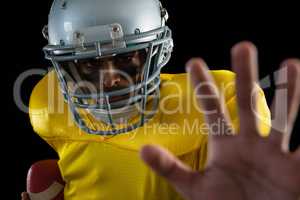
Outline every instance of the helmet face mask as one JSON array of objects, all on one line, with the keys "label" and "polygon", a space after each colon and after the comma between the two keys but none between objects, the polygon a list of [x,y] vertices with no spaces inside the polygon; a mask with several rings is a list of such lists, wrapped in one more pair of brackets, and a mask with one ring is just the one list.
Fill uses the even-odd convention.
[{"label": "helmet face mask", "polygon": [[[47,45],[44,49],[47,58],[51,60],[58,77],[63,95],[70,108],[75,122],[81,129],[90,134],[113,135],[130,131],[141,126],[153,117],[157,110],[159,98],[160,70],[167,63],[170,58],[173,45],[171,31],[166,25],[143,33],[137,32],[133,34],[124,34],[123,28],[120,24],[114,23],[105,25],[88,27],[83,30],[79,35],[78,31],[74,33],[77,39],[73,44],[69,45],[62,44],[58,45]],[[89,36],[97,34],[90,31],[93,30],[99,34],[99,39],[91,42]],[[111,37],[100,37],[101,34]],[[155,2],[155,0],[149,0]]]}]

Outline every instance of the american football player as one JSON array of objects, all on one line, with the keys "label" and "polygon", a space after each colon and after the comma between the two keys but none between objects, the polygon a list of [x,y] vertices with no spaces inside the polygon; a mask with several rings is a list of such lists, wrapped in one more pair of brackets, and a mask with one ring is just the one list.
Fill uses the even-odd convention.
[{"label": "american football player", "polygon": [[[208,146],[208,134],[233,136],[239,129],[239,122],[235,82],[236,76],[233,72],[224,70],[210,71],[212,81],[202,84],[194,84],[196,89],[194,90],[188,74],[160,74],[161,70],[170,60],[173,47],[172,32],[166,24],[168,17],[167,11],[158,0],[72,0],[54,0],[49,16],[49,22],[42,31],[49,43],[44,49],[46,57],[52,62],[53,68],[35,87],[30,98],[30,118],[34,131],[52,147],[59,154],[58,167],[64,182],[64,200],[98,199],[165,199],[183,199],[164,178],[154,173],[140,158],[139,153],[143,146],[151,144],[163,147],[192,170],[199,172],[203,171],[208,157],[213,153]],[[268,135],[270,128],[270,113],[262,91],[258,86],[254,84],[255,92],[254,103],[257,111],[258,133],[263,137]],[[222,112],[214,106],[214,99],[218,99],[226,106],[226,118],[220,118],[212,123],[205,123],[206,115]],[[199,91],[204,91],[209,87],[214,92],[205,96],[206,104],[198,106]],[[146,155],[154,149],[148,146],[143,154],[146,162],[159,171]],[[192,70],[192,81],[199,74]],[[170,157],[159,160],[163,163],[170,161]],[[227,118],[233,124],[228,127]],[[25,193],[23,198],[30,198]],[[183,196],[188,197],[183,191]]]}]

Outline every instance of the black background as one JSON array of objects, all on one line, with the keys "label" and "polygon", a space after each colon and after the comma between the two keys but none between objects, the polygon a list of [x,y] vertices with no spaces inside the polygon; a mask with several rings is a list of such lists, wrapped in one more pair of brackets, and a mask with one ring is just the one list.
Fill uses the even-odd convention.
[{"label": "black background", "polygon": [[[230,69],[230,48],[237,42],[244,40],[250,40],[257,45],[260,57],[260,78],[272,74],[286,57],[300,57],[300,38],[298,4],[297,6],[291,1],[284,1],[284,3],[267,3],[251,1],[241,1],[237,3],[226,1],[224,5],[219,2],[162,0],[164,6],[168,9],[170,17],[168,25],[173,31],[175,47],[172,59],[163,71],[171,73],[184,72],[184,65],[189,58],[196,56],[201,56],[206,60],[211,69]],[[28,169],[33,162],[43,159],[56,158],[55,152],[33,132],[29,120],[28,114],[19,111],[13,101],[13,84],[18,75],[27,69],[36,68],[48,69],[49,62],[45,60],[41,48],[47,44],[41,33],[42,28],[47,22],[47,17],[52,1],[44,0],[42,1],[18,1],[13,5],[15,18],[9,21],[9,34],[13,39],[14,44],[8,56],[11,56],[9,68],[6,68],[8,76],[3,77],[5,81],[9,76],[9,87],[10,104],[9,115],[10,129],[8,133],[11,137],[8,141],[13,145],[14,175],[16,184],[14,197],[19,200],[19,193],[25,189],[26,175]],[[22,96],[25,102],[28,102],[31,91],[41,77],[35,76],[25,81],[22,88]],[[295,149],[300,140],[296,134],[299,130],[299,118],[293,134],[291,145],[291,149]],[[273,93],[272,89],[265,90],[269,102]]]}]

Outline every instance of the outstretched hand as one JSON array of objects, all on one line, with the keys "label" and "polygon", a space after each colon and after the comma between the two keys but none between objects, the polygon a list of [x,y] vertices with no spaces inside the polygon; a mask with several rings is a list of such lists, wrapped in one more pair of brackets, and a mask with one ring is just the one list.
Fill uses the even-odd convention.
[{"label": "outstretched hand", "polygon": [[[276,111],[276,117],[273,122],[269,137],[262,139],[257,129],[257,119],[254,112],[255,98],[251,98],[258,78],[257,72],[258,64],[256,47],[248,42],[242,42],[232,48],[232,67],[236,74],[236,81],[237,97],[240,126],[238,133],[230,136],[210,134],[209,138],[207,167],[203,172],[193,171],[170,153],[161,147],[150,145],[144,147],[141,152],[142,159],[156,172],[167,179],[184,198],[191,200],[201,199],[218,200],[249,199],[270,200],[300,200],[300,149],[292,153],[288,151],[288,143],[300,102],[300,60],[290,59],[282,63],[281,72],[278,77],[279,81],[287,75],[287,98],[281,98],[282,93],[276,92],[271,111]],[[193,59],[187,63],[187,70],[191,76],[191,80],[194,86],[204,82],[214,84],[213,80],[204,61],[200,59]],[[231,123],[227,116],[225,106],[220,99],[210,99],[200,98],[198,103],[205,110],[216,109],[220,112],[205,115],[206,122],[211,125],[219,119],[225,120],[229,127]],[[197,92],[199,96],[216,94],[212,87],[202,87]]]}]

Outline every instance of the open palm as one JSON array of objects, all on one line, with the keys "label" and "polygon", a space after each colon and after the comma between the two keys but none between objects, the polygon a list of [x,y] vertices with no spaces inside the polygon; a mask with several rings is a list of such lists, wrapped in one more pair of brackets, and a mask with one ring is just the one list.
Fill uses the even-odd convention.
[{"label": "open palm", "polygon": [[[233,69],[236,73],[236,82],[237,96],[240,125],[239,133],[229,136],[209,135],[208,159],[206,169],[202,172],[193,171],[189,167],[182,163],[169,152],[157,146],[149,145],[144,147],[141,152],[142,159],[155,171],[166,178],[184,198],[192,200],[196,199],[223,200],[249,199],[270,200],[300,200],[300,149],[294,153],[288,152],[288,144],[292,128],[296,117],[300,99],[300,81],[300,61],[293,59],[289,59],[282,64],[281,72],[278,77],[282,82],[286,74],[288,79],[287,88],[287,98],[281,98],[281,93],[277,92],[275,96],[275,100],[272,106],[272,110],[276,111],[276,117],[273,121],[273,125],[269,137],[265,138],[260,137],[257,128],[257,119],[253,110],[255,104],[255,98],[252,98],[255,85],[257,81],[257,51],[254,45],[248,42],[242,42],[233,47],[232,52],[232,63]],[[211,99],[199,98],[199,105],[206,110],[216,109],[220,112],[205,115],[207,124],[212,124],[221,118],[225,120],[230,128],[230,121],[227,116],[224,104],[218,99]],[[214,83],[204,61],[200,59],[192,59],[187,65],[191,78],[192,82],[195,86],[202,82]],[[207,86],[196,92],[200,95],[214,95],[216,91]]]}]

